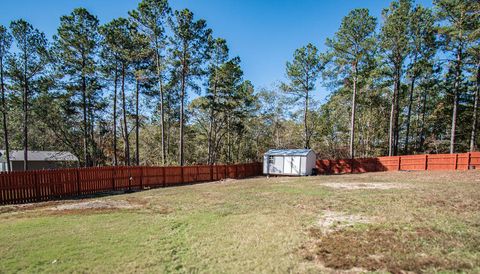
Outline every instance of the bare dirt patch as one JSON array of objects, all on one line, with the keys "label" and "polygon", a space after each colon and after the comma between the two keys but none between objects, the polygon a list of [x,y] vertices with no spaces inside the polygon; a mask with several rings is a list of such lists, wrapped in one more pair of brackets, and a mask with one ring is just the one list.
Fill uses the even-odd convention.
[{"label": "bare dirt patch", "polygon": [[110,209],[132,209],[139,208],[141,205],[131,203],[127,201],[123,200],[92,200],[88,201],[85,201],[73,203],[61,204],[47,209],[49,210],[60,211],[85,210],[89,210]]},{"label": "bare dirt patch", "polygon": [[[383,270],[393,273],[405,273],[405,271],[424,272],[428,269],[458,270],[463,269],[470,269],[474,266],[463,257],[449,252],[448,248],[462,246],[468,249],[475,249],[480,239],[474,237],[469,243],[464,240],[434,229],[426,228],[419,228],[412,230],[405,230],[397,228],[374,227],[370,229],[362,230],[345,229],[326,234],[322,233],[317,229],[310,229],[309,234],[314,239],[313,243],[300,247],[300,253],[306,260],[315,261],[322,267],[340,270],[349,270],[357,268],[373,271]],[[438,246],[447,247],[438,250]]]},{"label": "bare dirt patch", "polygon": [[391,183],[386,183],[376,182],[372,183],[356,182],[350,182],[346,183],[322,183],[321,185],[336,189],[352,190],[367,189],[381,189],[379,190],[396,189],[408,188],[411,187],[405,184]]},{"label": "bare dirt patch", "polygon": [[340,212],[330,211],[328,210],[323,212],[321,219],[317,222],[319,227],[324,234],[329,233],[340,230],[344,228],[352,226],[355,224],[364,223],[364,224],[373,222],[372,218],[364,216],[347,214]]},{"label": "bare dirt patch", "polygon": [[218,182],[227,184],[232,183],[236,183],[240,180],[236,179],[229,178],[221,180]]},{"label": "bare dirt patch", "polygon": [[25,204],[17,204],[0,206],[0,214],[7,213],[15,213],[26,212],[36,210],[40,210],[52,207],[56,205],[62,204],[66,202],[60,201],[48,201],[46,202],[31,203]]},{"label": "bare dirt patch", "polygon": [[237,183],[241,180],[237,179],[227,178],[225,179],[221,179],[216,181],[206,182],[199,184],[192,184],[195,185],[199,185],[206,186],[210,185],[225,184],[232,184]]}]

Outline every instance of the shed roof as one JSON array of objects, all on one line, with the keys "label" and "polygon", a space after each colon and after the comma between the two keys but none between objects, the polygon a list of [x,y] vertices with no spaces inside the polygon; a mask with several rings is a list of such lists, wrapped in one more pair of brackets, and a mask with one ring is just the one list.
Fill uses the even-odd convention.
[{"label": "shed roof", "polygon": [[311,149],[271,149],[265,153],[265,155],[270,156],[307,156],[308,154],[309,153],[314,151]]},{"label": "shed roof", "polygon": [[[28,151],[28,161],[57,161],[61,162],[74,161],[78,161],[77,157],[71,153],[66,151]],[[11,161],[24,161],[24,150],[14,150],[10,152],[10,157],[9,157]],[[5,163],[6,159],[5,154],[5,150],[0,150],[0,161]]]}]

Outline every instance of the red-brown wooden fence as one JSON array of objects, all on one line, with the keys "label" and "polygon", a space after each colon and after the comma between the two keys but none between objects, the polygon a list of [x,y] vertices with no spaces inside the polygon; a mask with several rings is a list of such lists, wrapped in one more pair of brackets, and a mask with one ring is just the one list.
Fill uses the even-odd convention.
[{"label": "red-brown wooden fence", "polygon": [[480,169],[480,152],[471,152],[473,153],[451,154],[437,154],[419,155],[397,156],[370,158],[344,159],[340,160],[317,160],[316,164],[319,174],[361,173],[366,172],[389,171],[398,171],[403,170],[407,171],[434,170],[457,170]]},{"label": "red-brown wooden fence", "polygon": [[229,178],[245,178],[262,174],[262,163],[250,163],[252,164],[187,166],[183,167],[127,167],[123,166],[113,167],[99,167],[51,170],[20,171],[5,173],[0,173],[0,204],[8,204],[25,203],[51,200],[118,190],[138,190],[146,188],[164,187],[192,183],[214,181]]}]

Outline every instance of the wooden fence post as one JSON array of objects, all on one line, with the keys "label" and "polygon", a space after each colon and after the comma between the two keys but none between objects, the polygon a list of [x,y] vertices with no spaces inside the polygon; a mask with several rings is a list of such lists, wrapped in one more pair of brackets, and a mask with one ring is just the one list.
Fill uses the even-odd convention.
[{"label": "wooden fence post", "polygon": [[213,165],[210,165],[210,181],[213,181]]},{"label": "wooden fence post", "polygon": [[77,195],[80,196],[81,194],[81,189],[80,176],[79,172],[80,173],[79,169],[77,167],[76,171],[76,175],[77,191]]},{"label": "wooden fence post", "polygon": [[459,153],[455,154],[455,157],[454,170],[457,170],[458,166],[458,154]]},{"label": "wooden fence post", "polygon": [[128,191],[131,191],[131,183],[132,179],[130,167],[127,166],[126,168],[127,172],[128,182]]},{"label": "wooden fence post", "polygon": [[162,178],[163,176],[162,181],[163,179],[162,183],[163,187],[166,187],[166,167],[164,167],[166,166],[162,167]]},{"label": "wooden fence post", "polygon": [[114,167],[116,166],[112,167],[111,177],[112,183],[112,191],[115,191],[115,171],[116,167]]},{"label": "wooden fence post", "polygon": [[141,166],[137,168],[140,168],[140,190],[143,190],[143,167]]},{"label": "wooden fence post", "polygon": [[184,166],[181,166],[181,182],[183,185],[184,181]]},{"label": "wooden fence post", "polygon": [[401,156],[398,156],[398,164],[397,171],[400,171],[401,169]]},{"label": "wooden fence post", "polygon": [[40,187],[38,179],[37,171],[34,171],[33,176],[34,174],[34,178],[35,192],[36,200],[38,203],[41,199],[40,191]]},{"label": "wooden fence post", "polygon": [[196,166],[196,171],[195,182],[198,182],[199,181],[199,177],[200,173],[198,163]]},{"label": "wooden fence post", "polygon": [[467,165],[466,170],[469,170],[470,169],[471,161],[471,152],[468,153]]},{"label": "wooden fence post", "polygon": [[424,170],[428,170],[428,154],[426,154],[425,157],[424,168],[425,166]]}]

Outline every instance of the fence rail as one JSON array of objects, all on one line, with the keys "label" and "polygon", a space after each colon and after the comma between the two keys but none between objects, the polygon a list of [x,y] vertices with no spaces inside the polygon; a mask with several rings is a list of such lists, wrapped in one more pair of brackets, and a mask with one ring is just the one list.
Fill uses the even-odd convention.
[{"label": "fence rail", "polygon": [[419,155],[397,156],[370,158],[344,159],[338,160],[317,160],[316,165],[320,174],[360,173],[366,172],[389,171],[398,171],[403,170],[407,171],[434,170],[457,170],[480,169],[480,152],[471,152],[473,153],[451,154],[437,154]]},{"label": "fence rail", "polygon": [[0,204],[11,204],[35,202],[86,195],[110,191],[131,190],[137,190],[148,188],[164,187],[192,183],[214,181],[229,178],[239,179],[263,174],[261,163],[252,163],[250,164],[222,165],[207,165],[176,167],[127,167],[123,166],[113,167],[101,167],[66,169],[25,171],[18,171],[6,173],[0,173]]}]

